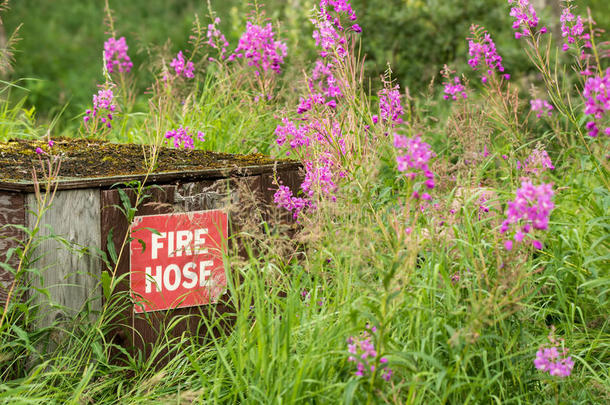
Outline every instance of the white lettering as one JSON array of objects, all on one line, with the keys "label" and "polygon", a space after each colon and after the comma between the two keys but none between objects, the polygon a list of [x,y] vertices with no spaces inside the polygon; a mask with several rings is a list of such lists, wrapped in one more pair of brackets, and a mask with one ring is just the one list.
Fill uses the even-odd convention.
[{"label": "white lettering", "polygon": [[162,275],[163,271],[162,266],[156,266],[156,272],[154,276],[152,276],[152,271],[151,267],[146,267],[145,271],[146,275],[145,274],[146,280],[146,285],[145,289],[146,293],[151,293],[152,287],[152,282],[154,281],[156,291],[161,293],[162,289]]},{"label": "white lettering", "polygon": [[177,231],[176,236],[176,256],[181,257],[183,253],[188,256],[192,255],[191,244],[193,239],[193,235],[191,231],[185,230],[187,231]]},{"label": "white lettering", "polygon": [[[184,265],[182,272],[185,279],[185,280],[182,284],[183,287],[187,289],[191,289],[197,285],[197,274],[195,271],[191,271],[196,268],[196,264],[192,262],[190,262]],[[187,282],[186,279],[191,280]]]},{"label": "white lettering", "polygon": [[211,267],[213,265],[213,261],[209,260],[205,261],[200,262],[199,271],[199,285],[202,287],[207,286],[211,286],[213,281],[209,279],[210,275],[211,275],[211,271],[206,269],[207,267]]},{"label": "white lettering", "polygon": [[174,244],[174,232],[169,232],[168,235],[168,257],[174,257],[175,253]]},{"label": "white lettering", "polygon": [[166,233],[162,233],[158,234],[153,233],[152,235],[151,248],[152,259],[157,259],[158,257],[158,250],[162,248],[163,248],[163,243],[159,240],[166,237]]},{"label": "white lettering", "polygon": [[194,232],[194,246],[195,254],[206,254],[208,253],[208,249],[203,247],[205,244],[205,239],[204,235],[208,235],[208,228],[204,228],[200,229],[196,229]]},{"label": "white lettering", "polygon": [[[168,291],[175,291],[179,287],[181,279],[181,270],[179,266],[175,264],[170,264],[166,269],[163,275],[163,280],[165,287]],[[174,272],[174,279],[173,283],[170,283],[170,274]]]}]

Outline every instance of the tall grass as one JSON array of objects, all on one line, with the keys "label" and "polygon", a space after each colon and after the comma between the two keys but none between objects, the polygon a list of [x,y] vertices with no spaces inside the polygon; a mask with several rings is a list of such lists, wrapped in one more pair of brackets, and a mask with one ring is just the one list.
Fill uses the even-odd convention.
[{"label": "tall grass", "polygon": [[[527,102],[500,82],[482,89],[470,81],[468,99],[451,104],[437,95],[443,90],[433,86],[422,96],[402,95],[405,123],[393,129],[388,122],[374,123],[378,102],[361,76],[361,60],[356,39],[350,54],[334,67],[345,98],[334,111],[321,106],[310,115],[339,121],[351,147],[336,160],[347,172],[334,191],[335,202],[314,184],[315,209],[301,212],[297,225],[285,230],[281,222],[264,220],[286,214],[274,209],[264,215],[254,210],[225,259],[228,269],[228,312],[218,313],[213,306],[200,309],[198,336],[171,334],[179,320],[168,315],[150,356],[123,348],[108,338],[121,313],[133,305],[128,294],[115,293],[117,256],[105,257],[106,273],[99,281],[107,301],[99,314],[85,307],[78,316],[41,329],[36,323],[43,315],[31,296],[46,295],[45,288],[34,292],[26,281],[15,284],[16,294],[27,298],[11,301],[3,310],[0,326],[1,401],[5,403],[437,403],[516,403],[607,403],[610,399],[609,239],[610,193],[606,184],[608,138],[586,139],[579,88],[568,88],[572,105],[559,108],[563,90],[547,89],[561,113],[546,122],[533,122]],[[310,91],[301,78],[273,76],[274,98],[261,98],[248,64],[202,61],[204,71],[193,82],[163,81],[158,70],[144,112],[122,111],[115,119],[109,140],[150,144],[150,171],[167,130],[181,126],[205,130],[207,140],[197,148],[230,152],[260,152],[282,155],[287,151],[275,145],[274,131],[282,116],[292,117],[299,98]],[[542,250],[523,244],[507,252],[499,228],[523,173],[516,170],[516,160],[523,161],[540,141],[549,153],[556,169],[544,173],[545,181],[554,184],[555,205],[548,230],[540,233]],[[393,131],[411,136],[421,133],[437,154],[431,167],[437,176],[433,199],[428,205],[411,197],[417,185],[397,170]],[[545,343],[552,325],[576,363],[569,378],[553,377],[534,368],[535,352]],[[348,347],[349,337],[362,337],[367,330],[377,351],[375,371],[359,377]],[[4,105],[8,134],[19,135],[21,107]],[[37,272],[35,261],[25,248],[19,252],[27,271]],[[557,70],[549,68],[539,86],[555,84]],[[387,382],[380,376],[381,357],[394,373]],[[146,183],[136,187],[136,206],[145,202]],[[113,249],[118,257],[126,247],[129,236]],[[133,219],[134,207],[123,206],[128,221]],[[50,344],[58,333],[64,336],[57,348]],[[300,156],[307,160],[321,151],[313,149]],[[120,89],[118,100],[124,102],[125,89]]]}]

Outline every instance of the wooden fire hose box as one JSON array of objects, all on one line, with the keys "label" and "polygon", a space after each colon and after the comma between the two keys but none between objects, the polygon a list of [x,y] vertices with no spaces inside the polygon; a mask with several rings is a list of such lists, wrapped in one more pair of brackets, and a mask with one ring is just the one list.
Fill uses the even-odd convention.
[{"label": "wooden fire hose box", "polygon": [[[158,336],[159,328],[176,316],[203,314],[202,306],[214,306],[226,287],[226,275],[222,256],[232,232],[239,228],[239,215],[230,215],[225,204],[240,204],[241,193],[248,192],[262,205],[271,206],[278,181],[297,192],[300,181],[300,163],[290,160],[275,160],[259,154],[239,155],[161,148],[155,169],[146,181],[146,199],[138,208],[131,226],[133,240],[126,246],[116,267],[116,277],[126,275],[116,291],[129,291],[132,301],[123,321],[131,327],[113,337],[121,344],[148,352]],[[64,238],[82,254],[62,245],[54,238],[45,239],[34,254],[41,258],[34,264],[42,276],[30,278],[31,288],[42,287],[48,291],[51,302],[59,305],[46,305],[44,295],[37,294],[35,300],[42,308],[41,326],[76,315],[87,304],[93,313],[100,310],[103,302],[100,279],[102,272],[107,270],[97,252],[104,252],[108,258],[119,251],[130,225],[121,209],[126,199],[135,204],[134,193],[128,183],[144,180],[146,171],[144,155],[147,146],[61,138],[51,148],[43,141],[15,140],[0,144],[0,260],[5,263],[8,250],[17,245],[27,237],[19,228],[4,225],[20,225],[31,230],[34,225],[36,204],[31,170],[37,169],[40,182],[40,160],[52,155],[59,156],[61,163],[56,193],[52,205],[42,218],[37,237],[58,235]],[[12,272],[0,267],[0,304],[6,302],[7,293],[14,279]],[[171,330],[174,337],[201,324],[186,318]],[[14,254],[7,263],[17,268],[19,258]],[[36,154],[36,147],[41,147],[47,154]]]}]

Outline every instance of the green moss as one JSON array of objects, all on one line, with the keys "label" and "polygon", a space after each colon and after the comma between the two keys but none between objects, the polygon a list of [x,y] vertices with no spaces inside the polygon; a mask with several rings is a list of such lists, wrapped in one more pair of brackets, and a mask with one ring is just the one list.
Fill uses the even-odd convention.
[{"label": "green moss", "polygon": [[[0,180],[11,181],[31,180],[31,168],[40,168],[39,156],[35,151],[39,146],[47,154],[60,157],[61,162],[60,177],[85,178],[144,174],[147,170],[145,155],[150,150],[150,146],[131,144],[117,144],[97,140],[62,138],[58,138],[51,149],[44,140],[12,140],[0,144]],[[272,159],[261,154],[241,155],[195,150],[182,150],[164,147],[160,150],[156,167],[154,173],[199,171],[207,169],[258,166],[286,160]]]}]

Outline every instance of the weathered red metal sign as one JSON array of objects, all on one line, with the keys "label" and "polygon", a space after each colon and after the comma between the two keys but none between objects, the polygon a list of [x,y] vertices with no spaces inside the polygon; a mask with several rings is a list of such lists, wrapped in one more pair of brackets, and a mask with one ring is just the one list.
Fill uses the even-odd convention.
[{"label": "weathered red metal sign", "polygon": [[228,232],[228,215],[220,210],[205,211],[159,215],[136,216],[131,227],[130,258],[130,287],[136,313],[209,304],[216,301],[226,288],[226,276],[222,257],[226,247]]}]

